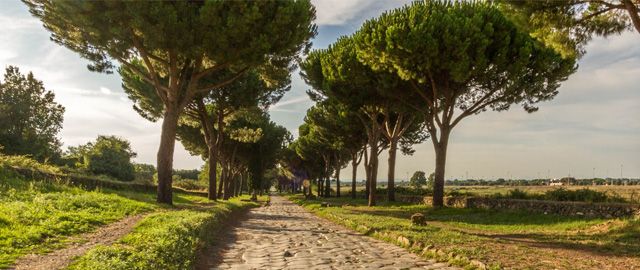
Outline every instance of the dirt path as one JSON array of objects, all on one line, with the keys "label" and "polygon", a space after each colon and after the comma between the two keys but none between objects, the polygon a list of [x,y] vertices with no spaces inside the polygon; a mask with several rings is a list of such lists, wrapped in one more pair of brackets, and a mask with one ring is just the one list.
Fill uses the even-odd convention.
[{"label": "dirt path", "polygon": [[356,268],[367,269],[458,269],[433,261],[426,261],[400,247],[365,236],[315,216],[304,209],[281,197],[273,196],[270,206],[252,209],[238,225],[221,236],[218,242],[217,252],[209,255],[215,258],[210,265],[200,265],[197,269],[352,269]]},{"label": "dirt path", "polygon": [[18,259],[12,269],[19,270],[49,270],[62,269],[70,264],[75,257],[82,255],[97,245],[108,245],[113,243],[130,232],[133,228],[145,215],[135,215],[99,228],[95,231],[71,237],[73,244],[62,249],[56,250],[50,253],[44,254],[30,254]]}]

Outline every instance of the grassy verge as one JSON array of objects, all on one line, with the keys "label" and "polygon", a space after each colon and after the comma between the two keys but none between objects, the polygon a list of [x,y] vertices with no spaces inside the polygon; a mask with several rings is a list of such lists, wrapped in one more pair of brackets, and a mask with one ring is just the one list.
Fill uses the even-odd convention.
[{"label": "grassy verge", "polygon": [[174,192],[174,206],[158,205],[155,201],[155,194],[148,192],[142,192],[127,190],[98,189],[89,191],[54,181],[40,181],[40,179],[28,179],[5,166],[16,166],[35,169],[52,173],[59,173],[56,167],[41,164],[24,157],[0,156],[0,269],[6,268],[15,262],[17,258],[29,253],[45,253],[55,249],[61,248],[73,241],[69,236],[91,231],[98,227],[117,221],[129,216],[147,212],[160,211],[178,208],[200,207],[208,202],[206,198],[179,192]]},{"label": "grassy verge", "polygon": [[[320,207],[320,201],[307,201],[296,195],[289,198],[318,215],[366,234],[404,246],[424,256],[468,268],[485,265],[489,268],[541,269],[589,269],[614,265],[638,267],[640,261],[640,220],[620,219],[605,220],[514,212],[448,208],[435,209],[424,205],[409,205],[398,203],[383,203],[376,207],[366,207],[366,201],[334,198],[322,199],[337,207]],[[409,219],[411,215],[418,212],[426,215],[428,226],[412,226]]]},{"label": "grassy verge", "polygon": [[[197,250],[212,241],[215,234],[226,217],[232,212],[246,207],[257,206],[257,203],[242,201],[239,197],[231,200],[195,208],[190,208],[177,211],[155,213],[147,217],[137,225],[134,231],[112,246],[103,246],[97,247],[75,261],[68,269],[189,269],[193,268]],[[248,195],[244,199],[249,199]]]},{"label": "grassy verge", "polygon": [[128,216],[153,210],[158,207],[151,203],[131,199],[112,193],[85,190],[43,182],[33,181],[28,181],[14,174],[0,171],[0,268],[8,267],[12,263],[20,256],[31,252],[43,252],[63,245],[67,236],[89,231],[98,226],[113,222]]}]

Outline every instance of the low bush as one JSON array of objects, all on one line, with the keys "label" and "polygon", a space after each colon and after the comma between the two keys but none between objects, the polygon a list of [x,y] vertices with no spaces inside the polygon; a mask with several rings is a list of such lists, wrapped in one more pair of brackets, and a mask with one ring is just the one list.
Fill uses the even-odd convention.
[{"label": "low bush", "polygon": [[58,167],[51,165],[41,163],[27,156],[20,156],[4,155],[0,154],[0,167],[15,167],[34,170],[38,170],[43,172],[55,174],[61,174],[62,172]]}]

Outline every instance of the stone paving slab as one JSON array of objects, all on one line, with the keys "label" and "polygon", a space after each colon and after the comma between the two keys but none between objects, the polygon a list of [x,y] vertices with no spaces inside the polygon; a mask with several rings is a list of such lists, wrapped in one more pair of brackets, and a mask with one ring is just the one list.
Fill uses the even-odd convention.
[{"label": "stone paving slab", "polygon": [[252,209],[238,226],[228,231],[220,240],[227,243],[218,259],[219,264],[208,268],[212,269],[372,269],[459,269],[431,260],[425,260],[402,248],[355,232],[316,216],[307,211],[303,208],[279,196],[272,196],[270,206]]}]

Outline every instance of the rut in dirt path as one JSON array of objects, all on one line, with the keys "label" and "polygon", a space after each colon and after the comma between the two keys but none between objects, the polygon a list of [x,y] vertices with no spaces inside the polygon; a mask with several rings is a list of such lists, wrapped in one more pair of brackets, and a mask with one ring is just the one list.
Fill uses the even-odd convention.
[{"label": "rut in dirt path", "polygon": [[431,260],[425,260],[402,248],[358,233],[311,214],[303,208],[281,197],[271,196],[271,205],[252,209],[236,227],[228,230],[226,234],[219,237],[217,249],[208,255],[214,258],[209,265],[199,265],[197,269],[357,269],[459,269]]},{"label": "rut in dirt path", "polygon": [[70,237],[73,243],[66,247],[46,254],[30,254],[23,257],[19,258],[11,269],[20,270],[53,270],[62,269],[69,265],[75,257],[80,256],[97,245],[109,245],[115,242],[122,237],[132,231],[133,227],[146,215],[143,214],[127,217],[119,221],[98,228],[95,231]]}]

